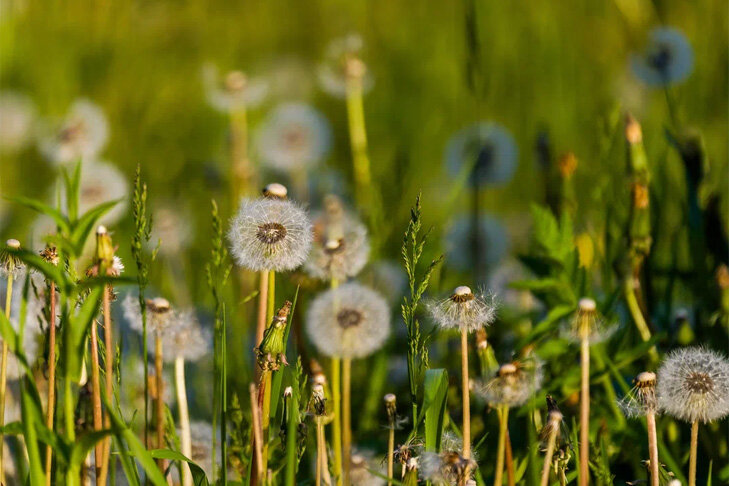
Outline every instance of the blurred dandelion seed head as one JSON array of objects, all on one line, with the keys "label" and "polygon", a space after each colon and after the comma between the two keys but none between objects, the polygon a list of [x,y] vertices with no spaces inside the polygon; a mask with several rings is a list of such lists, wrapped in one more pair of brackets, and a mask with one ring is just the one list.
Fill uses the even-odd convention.
[{"label": "blurred dandelion seed head", "polygon": [[212,338],[209,330],[203,328],[192,310],[186,310],[177,313],[177,318],[174,324],[167,327],[165,331],[161,335],[163,347],[166,351],[164,357],[166,361],[173,362],[177,357],[182,358],[187,362],[194,362],[199,360],[205,356],[210,351]]},{"label": "blurred dandelion seed head", "polygon": [[[475,271],[478,279],[485,278],[489,270],[499,264],[507,254],[510,246],[510,238],[504,225],[495,217],[488,215],[484,215],[478,221],[475,233],[473,218],[469,216],[460,216],[451,224],[444,238],[444,242],[447,264],[456,270],[464,272]],[[474,251],[478,251],[479,257],[478,268],[474,268]],[[473,248],[477,244],[478,248]]]},{"label": "blurred dandelion seed head", "polygon": [[442,451],[439,453],[427,451],[423,452],[419,458],[419,474],[421,478],[440,486],[461,484],[469,479],[478,466],[475,460],[461,456],[457,449],[446,449],[442,446]]},{"label": "blurred dandelion seed head", "polygon": [[673,350],[665,360],[658,371],[657,395],[659,408],[666,413],[682,421],[707,423],[720,419],[729,414],[729,361],[722,355],[716,352],[698,347],[691,347]]},{"label": "blurred dandelion seed head", "polygon": [[361,81],[362,90],[364,94],[370,91],[374,85],[374,81],[362,59],[364,48],[364,41],[360,35],[354,33],[332,41],[328,46],[323,60],[318,67],[317,75],[320,86],[326,93],[337,98],[346,98],[348,78],[355,78]]},{"label": "blurred dandelion seed head", "polygon": [[459,176],[464,169],[471,166],[470,180],[472,185],[480,186],[491,185],[502,185],[508,183],[514,175],[518,161],[518,148],[511,134],[502,126],[492,122],[480,122],[455,132],[448,142],[445,151],[445,165],[450,176],[455,178]]},{"label": "blurred dandelion seed head", "polygon": [[303,263],[309,252],[312,239],[311,223],[305,210],[293,201],[267,198],[245,199],[241,203],[236,216],[232,219],[228,236],[233,256],[239,265],[253,271],[273,270],[279,272],[293,270]]},{"label": "blurred dandelion seed head", "polygon": [[249,77],[241,71],[233,70],[222,76],[215,65],[209,63],[203,66],[202,72],[204,88],[209,104],[218,111],[225,113],[229,113],[251,108],[257,108],[265,99],[269,90],[268,82],[262,77]]},{"label": "blurred dandelion seed head", "polygon": [[19,152],[27,146],[32,137],[36,114],[35,106],[29,97],[23,94],[12,91],[2,91],[0,94],[0,153],[5,154],[11,154]]},{"label": "blurred dandelion seed head", "polygon": [[390,331],[390,312],[387,302],[380,294],[358,283],[350,282],[320,294],[311,304],[308,310],[306,324],[306,332],[318,351],[327,356],[346,358],[361,358],[369,355],[381,347],[388,338]]},{"label": "blurred dandelion seed head", "polygon": [[374,452],[367,450],[358,450],[352,452],[351,458],[350,479],[352,486],[380,486],[386,484],[385,480],[372,474],[369,470],[375,470],[380,474],[384,473],[382,469],[377,463]]},{"label": "blurred dandelion seed head", "polygon": [[81,159],[96,158],[105,147],[108,139],[108,123],[105,115],[99,106],[86,99],[80,99],[73,104],[68,113],[63,119],[49,122],[41,129],[41,137],[39,141],[39,148],[41,152],[47,159],[56,164],[62,164],[73,163]]},{"label": "blurred dandelion seed head", "polygon": [[477,393],[483,397],[488,403],[494,406],[504,405],[510,407],[521,406],[540,389],[543,377],[542,362],[535,358],[529,358],[524,360],[501,365],[494,378],[485,383],[478,384],[475,388]]},{"label": "blurred dandelion seed head", "polygon": [[21,259],[16,255],[15,251],[20,250],[21,245],[18,239],[8,239],[0,250],[0,277],[7,278],[12,275],[15,279],[25,272],[26,268]]},{"label": "blurred dandelion seed head", "polygon": [[[172,307],[168,301],[160,296],[155,298],[146,300],[147,318],[148,316],[147,324],[150,331],[148,338],[153,339],[156,337],[162,338],[166,332],[176,332],[180,326],[190,318],[189,314],[180,312]],[[126,295],[122,305],[124,316],[132,329],[141,334],[143,330],[142,316],[138,299],[130,293]],[[168,351],[173,351],[169,347]]]},{"label": "blurred dandelion seed head", "polygon": [[301,103],[284,103],[276,107],[263,123],[257,134],[256,147],[262,163],[269,168],[284,172],[296,172],[305,171],[314,167],[326,158],[331,148],[332,133],[328,121],[320,112],[308,105]]},{"label": "blurred dandelion seed head", "polygon": [[450,329],[465,330],[472,333],[483,327],[487,327],[495,320],[497,307],[492,296],[481,291],[474,294],[469,287],[462,286],[455,289],[451,296],[441,301],[430,302],[427,306],[433,319],[437,325],[444,329]]},{"label": "blurred dandelion seed head", "polygon": [[666,86],[684,81],[693,72],[694,54],[691,45],[684,35],[678,29],[663,27],[650,31],[648,44],[643,52],[631,55],[630,66],[634,75],[649,86]]},{"label": "blurred dandelion seed head", "polygon": [[571,318],[561,326],[561,333],[564,338],[574,342],[580,342],[584,339],[588,340],[590,344],[594,344],[602,342],[610,338],[618,330],[618,322],[608,320],[597,311],[596,302],[590,298],[583,298],[578,301],[577,309],[573,314]]}]

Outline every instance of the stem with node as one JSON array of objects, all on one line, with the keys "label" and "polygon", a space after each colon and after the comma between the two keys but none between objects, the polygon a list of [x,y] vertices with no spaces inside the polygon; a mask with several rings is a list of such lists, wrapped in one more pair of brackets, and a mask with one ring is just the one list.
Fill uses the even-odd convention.
[{"label": "stem with node", "polygon": [[499,433],[496,466],[494,484],[496,486],[501,486],[503,482],[503,476],[505,457],[506,435],[508,420],[509,409],[507,405],[499,405],[497,409],[497,413],[499,421]]}]

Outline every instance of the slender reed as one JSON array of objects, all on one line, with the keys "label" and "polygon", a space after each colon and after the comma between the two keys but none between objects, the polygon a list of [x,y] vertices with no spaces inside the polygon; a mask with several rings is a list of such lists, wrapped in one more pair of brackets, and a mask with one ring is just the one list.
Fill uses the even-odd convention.
[{"label": "slender reed", "polygon": [[[49,305],[48,326],[49,330],[48,345],[49,350],[48,365],[48,386],[47,391],[48,399],[46,417],[46,425],[49,430],[54,430],[54,423],[56,392],[56,293],[56,289],[55,282],[49,280]],[[53,449],[49,444],[46,448],[45,464],[46,486],[51,486],[52,472]],[[42,258],[47,262],[53,265],[58,265],[59,260],[57,251],[55,247],[46,247],[41,253]]]},{"label": "slender reed", "polygon": [[388,437],[387,460],[387,468],[388,486],[392,486],[392,480],[394,477],[394,447],[395,439],[396,417],[396,396],[393,394],[387,394],[384,398],[388,421]]},{"label": "slender reed", "polygon": [[468,338],[467,329],[461,329],[461,363],[462,385],[463,427],[462,426],[463,440],[463,450],[462,454],[465,459],[470,459],[471,455],[470,424],[470,391],[469,382],[468,359]]},{"label": "slender reed", "polygon": [[[92,403],[93,417],[93,427],[95,431],[100,431],[103,427],[103,423],[101,403],[100,374],[98,338],[98,323],[94,320],[91,326],[91,334],[90,338],[91,352]],[[96,481],[100,483],[101,468],[103,453],[103,442],[100,441],[95,444],[94,451]]]}]

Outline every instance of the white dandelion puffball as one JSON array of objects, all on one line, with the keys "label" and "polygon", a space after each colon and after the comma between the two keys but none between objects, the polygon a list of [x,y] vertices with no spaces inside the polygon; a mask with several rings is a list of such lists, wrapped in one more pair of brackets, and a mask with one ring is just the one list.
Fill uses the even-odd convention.
[{"label": "white dandelion puffball", "polygon": [[446,146],[444,158],[447,170],[451,177],[457,177],[467,167],[472,167],[470,177],[471,184],[477,186],[506,184],[513,178],[518,162],[518,149],[513,137],[504,127],[492,122],[480,122],[460,130],[453,135]]},{"label": "white dandelion puffball", "polygon": [[[128,208],[129,184],[123,173],[114,165],[108,162],[98,161],[90,161],[82,163],[79,190],[78,210],[80,215],[100,204],[116,200],[120,201],[116,204],[99,219],[99,223],[110,226],[116,223],[124,217]],[[61,198],[64,202],[66,198],[65,185],[61,184]]]},{"label": "white dandelion puffball", "polygon": [[648,45],[642,53],[631,56],[630,67],[635,76],[649,86],[665,86],[683,81],[690,75],[693,69],[694,59],[693,49],[684,35],[678,29],[662,27],[650,31]]},{"label": "white dandelion puffball", "polygon": [[687,422],[701,422],[705,423],[721,419],[729,414],[729,360],[724,356],[716,352],[698,347],[676,349],[669,354],[658,371],[657,393],[660,409],[678,419]]},{"label": "white dandelion puffball", "polygon": [[475,232],[473,218],[466,216],[459,217],[450,227],[444,238],[444,243],[447,263],[456,270],[465,271],[473,270],[476,263],[474,256],[478,256],[478,268],[474,268],[478,277],[484,277],[488,271],[504,259],[510,249],[510,239],[506,228],[495,216],[484,215],[479,218]]},{"label": "white dandelion puffball", "polygon": [[390,334],[390,310],[386,301],[379,293],[355,282],[350,282],[325,292],[316,297],[308,309],[306,327],[307,334],[319,352],[328,356],[346,358],[361,358],[370,355],[384,344]]},{"label": "white dandelion puffball", "polygon": [[[156,297],[151,299],[146,300],[147,321],[148,335],[151,339],[155,335],[161,337],[167,332],[174,332],[174,330],[179,324],[190,316],[188,314],[182,313],[173,308],[167,300],[161,297]],[[123,313],[131,329],[141,334],[143,333],[143,323],[141,310],[138,299],[134,294],[128,293],[122,303]]]},{"label": "white dandelion puffball", "polygon": [[[46,296],[46,285],[42,276],[36,273],[32,273],[26,304],[22,345],[22,351],[31,367],[41,355],[44,336],[44,331],[47,327],[44,311]],[[26,273],[22,273],[14,280],[12,288],[10,322],[17,334],[20,330],[20,321]],[[7,379],[14,380],[21,378],[26,372],[13,354],[9,352],[7,368]],[[7,294],[7,279],[0,279],[0,301],[4,307]]]},{"label": "white dandelion puffball", "polygon": [[331,280],[346,281],[347,278],[356,276],[366,264],[368,260],[370,248],[367,230],[362,222],[343,208],[339,199],[333,196],[328,196],[325,201],[325,210],[315,218],[313,226],[315,235],[311,251],[305,265],[305,269],[310,276],[323,280]]},{"label": "white dandelion puffball", "polygon": [[264,122],[257,134],[256,143],[256,148],[263,164],[270,168],[281,171],[292,171],[303,170],[313,167],[326,158],[330,151],[332,138],[331,129],[327,120],[320,112],[308,105],[301,103],[285,103],[277,106]]},{"label": "white dandelion puffball", "polygon": [[333,40],[328,46],[323,60],[318,67],[317,76],[321,89],[332,96],[342,99],[347,96],[347,80],[349,76],[355,73],[361,80],[363,94],[372,90],[374,83],[372,75],[361,62],[361,57],[364,46],[361,36],[353,33],[341,38]]},{"label": "white dandelion puffball", "polygon": [[6,279],[10,277],[17,278],[25,273],[27,269],[22,260],[13,252],[21,249],[21,243],[16,239],[7,239],[4,244],[0,243],[0,277]]},{"label": "white dandelion puffball", "polygon": [[543,375],[541,362],[535,359],[529,359],[502,365],[492,379],[477,386],[476,390],[490,405],[502,405],[513,407],[522,405],[533,396],[541,386]]},{"label": "white dandelion puffball", "polygon": [[253,271],[271,270],[281,272],[295,269],[304,262],[310,250],[312,239],[312,228],[307,212],[293,201],[268,198],[243,199],[236,215],[232,220],[228,235],[232,253],[238,265]]},{"label": "white dandelion puffball", "polygon": [[221,112],[228,113],[248,108],[254,108],[260,105],[265,99],[269,90],[268,82],[260,77],[252,78],[240,71],[231,71],[222,77],[214,64],[206,64],[203,68],[203,82],[208,102],[212,107]]},{"label": "white dandelion puffball", "polygon": [[189,212],[182,210],[180,204],[168,203],[155,209],[153,213],[153,226],[152,235],[148,243],[150,250],[153,250],[159,242],[159,250],[160,254],[169,257],[175,257],[188,248],[193,239],[194,233],[193,222]]},{"label": "white dandelion puffball", "polygon": [[444,329],[465,330],[469,333],[490,325],[496,318],[497,307],[491,296],[481,291],[474,293],[468,286],[460,286],[455,289],[451,296],[441,301],[430,302],[427,306],[433,319],[438,326]]},{"label": "white dandelion puffball", "polygon": [[2,91],[0,94],[0,153],[15,153],[26,147],[32,136],[36,113],[34,104],[28,96],[12,91]]},{"label": "white dandelion puffball", "polygon": [[202,327],[192,310],[177,312],[177,319],[168,326],[165,329],[161,334],[162,344],[165,351],[164,359],[168,362],[173,362],[176,358],[180,357],[189,362],[194,362],[199,360],[209,353],[211,346],[211,334],[208,329]]},{"label": "white dandelion puffball", "polygon": [[77,101],[72,105],[68,114],[60,121],[52,122],[42,130],[43,134],[39,142],[40,151],[51,161],[57,164],[62,164],[95,157],[100,154],[107,142],[108,136],[108,125],[106,117],[100,107],[88,100],[82,99]]}]

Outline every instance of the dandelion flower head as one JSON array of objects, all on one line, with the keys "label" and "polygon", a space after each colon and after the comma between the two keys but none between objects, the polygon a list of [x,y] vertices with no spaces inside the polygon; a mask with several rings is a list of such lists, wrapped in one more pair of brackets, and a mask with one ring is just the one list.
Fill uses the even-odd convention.
[{"label": "dandelion flower head", "polygon": [[310,340],[323,355],[345,358],[361,358],[369,355],[381,347],[389,336],[390,330],[390,310],[386,301],[379,293],[355,282],[350,282],[320,294],[311,304],[307,313],[306,330]]},{"label": "dandelion flower head", "polygon": [[228,237],[234,257],[239,265],[253,271],[272,270],[278,272],[293,270],[304,262],[310,250],[312,238],[311,224],[305,210],[292,201],[271,197],[254,199],[245,199],[241,202],[236,216],[232,219]]},{"label": "dandelion flower head", "polygon": [[323,211],[314,221],[314,240],[311,252],[305,266],[307,273],[313,277],[324,280],[333,280],[344,281],[349,277],[356,276],[367,263],[370,247],[366,228],[361,221],[344,209],[341,201],[338,197],[331,195],[325,198]]},{"label": "dandelion flower head", "polygon": [[661,27],[651,31],[648,44],[643,52],[632,56],[630,60],[630,66],[635,76],[648,85],[653,86],[665,86],[683,81],[693,72],[694,58],[693,50],[690,43],[681,32],[673,28]]},{"label": "dandelion flower head", "polygon": [[518,149],[513,137],[504,127],[492,122],[480,122],[457,131],[448,142],[445,152],[445,162],[448,173],[453,177],[458,177],[466,167],[472,167],[470,177],[471,184],[477,186],[506,184],[511,180],[515,172],[518,160]]},{"label": "dandelion flower head", "polygon": [[431,302],[428,307],[433,319],[437,325],[444,329],[451,329],[464,330],[468,332],[473,332],[483,327],[489,326],[495,320],[497,308],[491,296],[481,292],[474,293],[468,286],[458,286],[447,299],[437,302]]},{"label": "dandelion flower head", "polygon": [[685,422],[701,422],[705,423],[720,419],[729,414],[729,361],[722,355],[716,352],[698,347],[690,347],[676,350],[670,353],[659,369],[657,391],[659,408],[666,413]]}]

